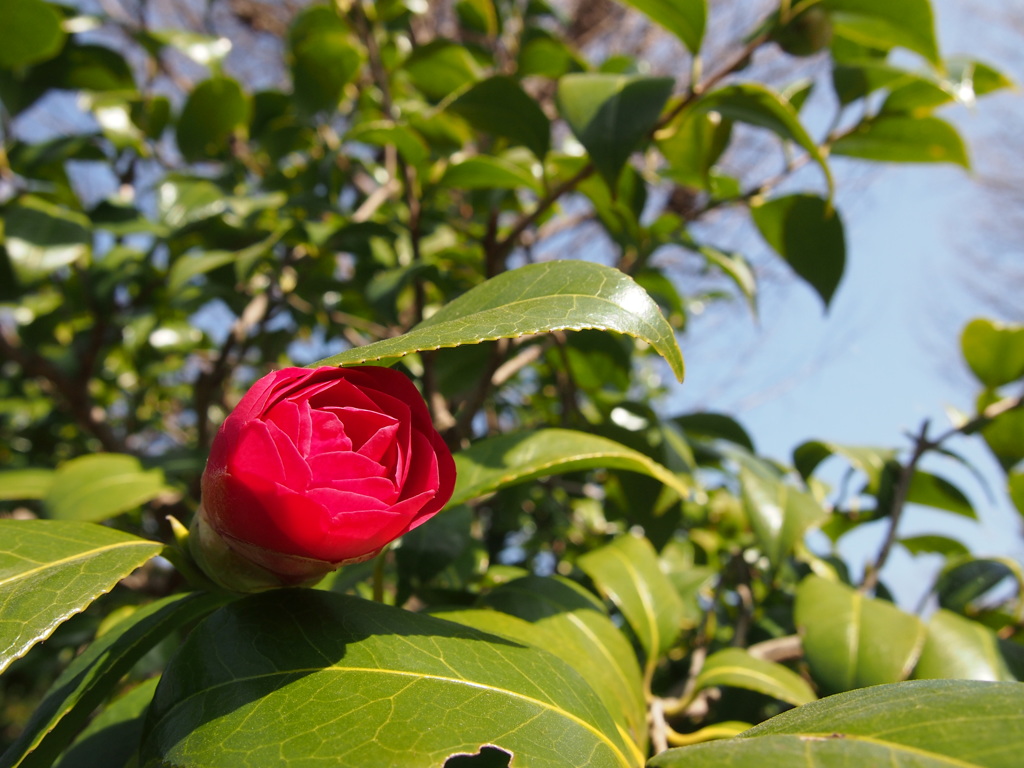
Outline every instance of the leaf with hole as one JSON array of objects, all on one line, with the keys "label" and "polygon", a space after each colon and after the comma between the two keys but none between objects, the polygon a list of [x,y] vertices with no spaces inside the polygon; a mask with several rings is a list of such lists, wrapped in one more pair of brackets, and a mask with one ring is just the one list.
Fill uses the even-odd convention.
[{"label": "leaf with hole", "polygon": [[634,768],[641,764],[620,736],[614,722],[592,689],[573,669],[553,655],[524,644],[438,619],[355,598],[316,590],[277,590],[240,600],[217,611],[191,633],[164,673],[150,709],[139,765],[173,765],[184,768],[230,764],[241,767],[306,765],[318,760],[355,768],[378,768],[383,765],[440,766],[450,755],[475,753],[485,744],[513,754],[515,762],[540,768],[587,765],[597,768]]}]

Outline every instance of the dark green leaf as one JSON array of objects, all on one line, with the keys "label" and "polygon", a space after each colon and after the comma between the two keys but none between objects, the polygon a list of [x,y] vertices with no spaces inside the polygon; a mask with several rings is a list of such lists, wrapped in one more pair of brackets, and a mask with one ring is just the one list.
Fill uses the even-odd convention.
[{"label": "dark green leaf", "polygon": [[970,502],[962,491],[946,479],[917,469],[911,479],[906,498],[907,502],[941,509],[972,518],[977,516]]},{"label": "dark green leaf", "polygon": [[388,121],[375,121],[367,123],[360,124],[347,134],[346,138],[352,141],[360,142],[382,147],[389,146],[394,146],[405,161],[415,166],[423,164],[429,157],[429,149],[424,141],[417,133],[407,126],[392,123]]},{"label": "dark green leaf", "polygon": [[661,569],[656,552],[648,540],[627,534],[619,537],[609,544],[585,553],[578,559],[577,564],[594,582],[603,595],[615,604],[629,623],[647,656],[646,671],[648,679],[658,659],[674,646],[680,632],[683,610],[681,600],[672,583]]},{"label": "dark green leaf", "polygon": [[947,557],[967,554],[969,550],[964,544],[954,539],[938,535],[920,535],[899,539],[899,542],[913,555],[932,553],[942,554]]},{"label": "dark green leaf", "polygon": [[129,761],[136,756],[141,739],[145,715],[159,679],[151,678],[136,686],[104,708],[87,726],[55,764],[55,768],[94,768],[101,764],[110,768],[127,768]]},{"label": "dark green leaf", "polygon": [[917,617],[903,612],[889,602],[867,597],[853,588],[812,575],[805,578],[798,586],[795,607],[795,621],[803,637],[804,650],[814,678],[824,690],[835,692],[903,680],[909,675],[917,661],[925,640],[925,627]]},{"label": "dark green leaf", "polygon": [[876,492],[880,485],[882,473],[887,463],[895,458],[896,450],[859,446],[852,446],[820,441],[808,441],[798,446],[793,453],[793,461],[794,467],[806,481],[810,478],[820,463],[833,455],[840,456],[868,477],[868,488]]},{"label": "dark green leaf", "polygon": [[521,166],[500,157],[481,155],[467,158],[447,167],[439,183],[443,186],[467,189],[531,189],[539,194],[542,190],[537,179]]},{"label": "dark green leaf", "polygon": [[831,148],[832,154],[884,162],[949,162],[969,167],[969,162],[962,139],[954,127],[940,118],[930,116],[914,117],[899,114],[889,115],[884,114],[860,125],[857,129],[835,141]]},{"label": "dark green leaf", "polygon": [[242,135],[247,128],[251,112],[249,100],[236,81],[226,77],[216,77],[198,84],[189,95],[178,120],[176,135],[178,147],[186,160],[193,162],[221,157],[228,151],[235,136]]},{"label": "dark green leaf", "polygon": [[100,595],[112,589],[117,582],[159,552],[163,545],[105,527],[83,522],[0,519],[0,672],[35,644],[49,636],[58,625],[87,606]]},{"label": "dark green leaf", "polygon": [[349,365],[400,357],[415,352],[558,330],[579,330],[586,328],[610,330],[643,339],[666,359],[679,380],[683,379],[684,367],[673,329],[668,325],[654,301],[631,279],[619,271],[589,262],[573,261],[555,261],[528,265],[502,274],[478,286],[451,302],[407,334],[350,350],[321,361],[316,365]]},{"label": "dark green leaf", "polygon": [[61,27],[61,18],[54,6],[41,0],[6,0],[2,7],[3,22],[0,26],[0,68],[8,69],[30,65],[49,59],[57,55],[65,41],[65,34]]},{"label": "dark green leaf", "polygon": [[728,441],[740,446],[752,453],[755,451],[753,442],[746,430],[735,419],[728,415],[710,412],[684,414],[675,419],[675,423],[681,427],[688,435],[714,440],[719,439]]},{"label": "dark green leaf", "polygon": [[317,760],[354,768],[390,766],[440,766],[450,755],[475,753],[485,743],[511,753],[523,764],[543,768],[563,768],[566,764],[622,768],[641,765],[617,732],[614,722],[585,680],[561,660],[535,648],[449,622],[342,595],[315,590],[278,590],[241,600],[218,611],[193,631],[165,672],[152,703],[140,761],[143,766],[172,764],[181,768],[213,766],[301,766]]},{"label": "dark green leaf", "polygon": [[961,350],[966,361],[974,375],[987,387],[996,388],[1016,380],[1024,376],[1024,325],[1002,323],[983,318],[976,318],[966,325],[961,336]]},{"label": "dark green leaf", "polygon": [[537,158],[543,160],[550,146],[550,122],[535,99],[531,98],[514,79],[506,76],[494,76],[475,84],[456,98],[447,109],[463,118],[478,131],[507,139],[514,144],[520,144],[531,150]]},{"label": "dark green leaf", "polygon": [[655,127],[674,84],[672,78],[662,78],[592,73],[568,74],[559,81],[557,96],[560,112],[610,188],[615,189],[622,169],[631,154],[637,150]]},{"label": "dark green leaf", "polygon": [[202,617],[224,602],[226,598],[199,593],[188,593],[167,597],[140,608],[99,637],[69,665],[54,683],[14,744],[3,756],[2,768],[46,768],[69,743],[98,705],[107,699],[117,683],[147,652],[177,628]]},{"label": "dark green leaf", "polygon": [[844,230],[838,212],[824,199],[809,194],[795,194],[776,198],[750,208],[752,217],[763,237],[774,250],[787,261],[799,277],[805,280],[819,295],[827,307],[844,273],[846,254]]},{"label": "dark green leaf", "polygon": [[707,0],[626,0],[627,4],[637,9],[678,37],[690,52],[695,55],[699,52],[704,33],[707,14]]},{"label": "dark green leaf", "polygon": [[666,751],[649,762],[650,768],[791,768],[798,766],[821,768],[845,768],[888,765],[897,768],[1016,768],[1024,743],[1024,730],[1018,726],[1024,705],[1024,687],[1016,683],[987,683],[945,680],[908,682],[879,686],[829,697],[783,713],[747,731],[737,738]]},{"label": "dark green leaf", "polygon": [[545,476],[590,469],[622,469],[646,474],[660,481],[685,498],[690,494],[690,487],[685,481],[645,455],[604,437],[572,430],[550,428],[528,432],[506,434],[484,439],[455,454],[457,473],[456,486],[449,505],[459,504],[508,486]]},{"label": "dark green leaf", "polygon": [[942,607],[960,613],[965,613],[971,604],[978,600],[1005,579],[1015,579],[1021,575],[1020,567],[1011,560],[991,559],[978,558],[954,563],[946,567],[937,579],[934,589]]},{"label": "dark green leaf", "polygon": [[412,82],[429,100],[438,101],[480,79],[482,74],[480,67],[465,46],[438,39],[416,48],[405,62],[403,68]]}]

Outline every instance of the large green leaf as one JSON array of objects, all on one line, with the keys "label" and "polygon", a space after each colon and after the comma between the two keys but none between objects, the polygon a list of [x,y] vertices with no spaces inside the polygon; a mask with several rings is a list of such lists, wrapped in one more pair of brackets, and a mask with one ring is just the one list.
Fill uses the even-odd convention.
[{"label": "large green leaf", "polygon": [[914,117],[900,114],[888,115],[883,114],[858,126],[856,130],[837,139],[831,146],[832,154],[884,162],[949,162],[969,167],[969,162],[965,147],[957,130],[946,121],[933,116]]},{"label": "large green leaf", "polygon": [[521,144],[529,149],[541,160],[546,155],[550,144],[550,122],[535,99],[531,98],[514,79],[506,76],[495,76],[474,84],[449,105],[448,109],[463,118],[479,131],[503,137],[516,144]]},{"label": "large green leaf", "polygon": [[626,0],[627,4],[634,7],[677,36],[692,54],[697,54],[701,46],[705,28],[707,13],[707,0]]},{"label": "large green leaf", "polygon": [[572,430],[550,428],[528,432],[500,435],[479,441],[455,455],[457,471],[456,487],[449,505],[453,506],[504,487],[549,475],[598,468],[615,468],[646,474],[659,480],[684,497],[689,496],[690,487],[676,475],[644,454],[604,437]]},{"label": "large green leaf", "polygon": [[98,638],[70,664],[55,682],[35,711],[17,740],[0,759],[0,768],[46,768],[64,750],[98,705],[106,700],[117,683],[143,656],[178,627],[203,617],[227,599],[202,593],[186,593],[166,597],[139,609]]},{"label": "large green leaf", "polygon": [[310,113],[335,109],[340,100],[344,86],[354,78],[363,60],[363,55],[337,12],[329,5],[315,5],[305,9],[297,15],[289,31],[290,62],[295,100],[301,108]]},{"label": "large green leaf", "polygon": [[37,63],[53,57],[60,51],[65,39],[65,34],[61,27],[61,18],[54,6],[41,0],[5,0],[0,8],[4,21],[0,26],[0,68],[8,69]]},{"label": "large green leaf", "polygon": [[867,476],[869,489],[878,490],[886,464],[895,458],[897,452],[893,449],[846,445],[829,442],[815,441],[807,441],[793,450],[793,465],[804,479],[808,480],[823,461],[833,455],[840,456]]},{"label": "large green leaf", "polygon": [[179,117],[176,132],[177,145],[185,159],[191,162],[219,158],[227,152],[234,137],[245,130],[249,122],[251,110],[249,99],[235,80],[225,77],[215,77],[198,84],[190,93]]},{"label": "large green leaf", "polygon": [[940,65],[940,59],[935,34],[935,27],[930,0],[901,0],[897,4],[887,0],[822,0],[822,7],[828,11],[833,25],[833,33],[863,46],[885,50],[898,46],[906,48],[921,55],[933,64]]},{"label": "large green leaf", "polygon": [[809,527],[823,520],[826,513],[814,498],[808,493],[800,490],[765,472],[758,472],[745,466],[740,472],[740,479],[744,504],[759,546],[773,566],[777,568],[787,558]]},{"label": "large green leaf", "polygon": [[900,768],[1017,768],[1024,745],[1024,728],[1019,727],[1024,706],[1024,687],[1016,683],[986,683],[963,681],[914,681],[867,688],[826,698],[783,713],[747,731],[737,738],[667,751],[649,761],[650,768],[790,768],[851,768],[855,766],[890,766]]},{"label": "large green leaf", "polygon": [[113,588],[117,582],[159,552],[163,545],[95,524],[69,521],[11,520],[0,519],[0,672],[33,645],[49,636],[60,623],[86,607],[97,597]]},{"label": "large green leaf", "polygon": [[48,516],[55,519],[97,522],[135,508],[155,498],[167,490],[162,470],[156,469],[145,470],[136,457],[123,454],[99,453],[75,458],[64,463],[55,471],[52,484],[42,500]]},{"label": "large green leaf", "polygon": [[773,90],[753,82],[729,85],[703,95],[697,102],[694,108],[706,112],[717,112],[723,117],[770,130],[784,140],[792,141],[804,149],[821,168],[827,181],[830,199],[833,191],[833,179],[825,157],[820,148],[801,123],[796,109],[783,97]]},{"label": "large green leaf", "polygon": [[956,486],[949,481],[934,474],[918,470],[913,475],[908,490],[906,500],[908,502],[941,509],[968,517],[975,518],[976,514],[967,496]]},{"label": "large green leaf", "polygon": [[674,84],[672,78],[618,75],[599,73],[566,74],[559,82],[557,97],[560,112],[577,138],[587,151],[595,166],[612,190],[617,189],[617,181],[623,167],[630,156],[655,127]]},{"label": "large green leaf", "polygon": [[165,671],[151,707],[140,762],[142,766],[173,765],[182,768],[228,765],[253,768],[323,764],[370,768],[441,766],[449,755],[474,753],[485,744],[514,754],[517,763],[538,768],[562,768],[566,765],[618,768],[638,765],[595,693],[579,675],[558,658],[538,649],[450,622],[351,597],[314,590],[279,590],[243,599],[218,611],[193,631]]},{"label": "large green leaf", "polygon": [[1002,323],[983,318],[976,318],[966,325],[961,336],[961,347],[964,358],[974,375],[987,387],[996,388],[1016,380],[1024,376],[1024,325]]},{"label": "large green leaf", "polygon": [[648,540],[627,534],[619,537],[607,545],[583,554],[577,561],[578,566],[592,579],[599,590],[617,606],[629,623],[647,656],[646,673],[650,675],[658,659],[674,646],[680,631],[684,609],[678,593],[666,574],[661,570],[656,552]]},{"label": "large green leaf", "polygon": [[766,202],[750,206],[752,217],[762,235],[772,248],[789,263],[798,276],[805,280],[821,297],[825,304],[829,304],[844,273],[846,256],[845,238],[842,222],[837,211],[824,199],[810,194],[794,194],[775,198]]},{"label": "large green leaf", "polygon": [[483,604],[528,621],[531,627],[541,628],[547,637],[554,637],[554,645],[533,641],[559,656],[588,680],[611,713],[622,719],[632,739],[643,749],[647,742],[647,712],[642,683],[642,675],[634,652],[627,639],[607,616],[603,606],[592,594],[572,582],[556,577],[527,576],[500,586],[482,598]]},{"label": "large green leaf", "polygon": [[903,612],[891,603],[867,597],[853,588],[812,575],[805,578],[798,586],[795,605],[795,621],[803,637],[804,650],[814,678],[824,690],[834,692],[903,680],[909,675],[919,657],[926,636],[925,627],[917,617]]},{"label": "large green leaf", "polygon": [[673,331],[652,299],[628,276],[614,269],[583,261],[556,261],[528,265],[499,275],[460,296],[406,334],[349,350],[321,361],[316,365],[351,365],[404,356],[415,352],[558,330],[580,330],[586,328],[615,331],[644,340],[666,359],[679,380],[683,379],[684,365]]},{"label": "large green leaf", "polygon": [[916,679],[969,679],[989,681],[1013,681],[1017,679],[1008,666],[1000,645],[1000,640],[994,632],[983,625],[947,610],[941,609],[930,618],[926,641],[913,675]]},{"label": "large green leaf", "polygon": [[715,686],[730,686],[756,691],[794,705],[805,704],[817,698],[808,683],[796,673],[780,664],[755,657],[742,648],[727,648],[713,654],[707,658],[696,680],[695,691]]}]

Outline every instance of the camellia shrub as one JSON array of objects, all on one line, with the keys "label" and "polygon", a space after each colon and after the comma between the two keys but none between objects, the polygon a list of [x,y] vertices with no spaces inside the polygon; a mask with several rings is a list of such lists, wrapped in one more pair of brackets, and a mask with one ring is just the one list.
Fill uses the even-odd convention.
[{"label": "camellia shrub", "polygon": [[[865,447],[808,439],[786,463],[762,456],[741,424],[721,412],[666,413],[666,381],[685,378],[678,340],[694,307],[757,309],[758,265],[776,261],[829,305],[846,267],[844,228],[834,198],[833,161],[969,163],[957,130],[935,112],[1010,85],[992,66],[940,55],[929,0],[785,0],[755,17],[747,4],[717,6],[722,24],[710,25],[706,0],[556,3],[491,0],[304,3],[0,2],[0,501],[0,767],[384,766],[494,768],[909,765],[1015,768],[1024,749],[1024,575],[1017,561],[975,553],[948,535],[901,535],[907,505],[974,518],[969,495],[930,467],[960,461],[958,444],[984,442],[1006,474],[993,496],[1024,511],[1024,328],[979,318],[963,329],[962,357],[980,385],[976,409],[941,428],[926,424],[902,446]],[[893,549],[941,555],[943,564],[917,613],[891,601],[886,564]],[[865,525],[884,532],[866,567],[840,558],[837,543]],[[747,255],[721,247],[716,222],[749,232]]]}]

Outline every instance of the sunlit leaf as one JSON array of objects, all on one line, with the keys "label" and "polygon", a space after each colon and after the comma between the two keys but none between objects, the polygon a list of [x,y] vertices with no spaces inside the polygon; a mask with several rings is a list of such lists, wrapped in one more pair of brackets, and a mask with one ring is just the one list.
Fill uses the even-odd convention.
[{"label": "sunlit leaf", "polygon": [[805,578],[798,586],[795,607],[795,620],[803,638],[804,650],[814,678],[825,691],[835,692],[903,680],[909,675],[918,659],[925,640],[925,627],[917,617],[906,613],[886,601],[868,597],[853,588],[812,575]]},{"label": "sunlit leaf", "polygon": [[930,0],[902,0],[897,4],[884,0],[822,0],[822,7],[829,12],[835,35],[844,37],[864,46],[886,50],[896,46],[904,47],[921,55],[937,66],[940,62],[935,33],[935,26]]},{"label": "sunlit leaf", "polygon": [[685,498],[691,489],[685,481],[645,455],[612,440],[600,436],[572,430],[551,428],[527,432],[506,434],[484,439],[455,454],[457,471],[456,487],[449,505],[456,505],[507,486],[550,475],[592,469],[622,469],[646,474],[659,480]]},{"label": "sunlit leaf", "polygon": [[1024,729],[1018,728],[1024,704],[1024,687],[1016,683],[987,683],[942,680],[905,682],[868,688],[826,698],[780,714],[732,739],[670,750],[651,759],[649,768],[792,768],[796,766],[827,768],[886,765],[902,768],[1016,768],[1024,743]]},{"label": "sunlit leaf", "polygon": [[626,0],[627,4],[639,10],[679,38],[691,53],[696,54],[700,49],[705,27],[707,14],[707,0]]},{"label": "sunlit leaf", "polygon": [[1013,681],[1017,679],[1009,668],[1003,654],[998,636],[984,625],[944,609],[940,609],[929,620],[926,640],[919,660],[914,670],[914,677],[918,679],[968,679],[988,681]]},{"label": "sunlit leaf", "polygon": [[591,328],[614,331],[643,339],[665,358],[678,378],[682,380],[684,368],[674,332],[652,299],[630,278],[619,271],[589,262],[557,261],[529,265],[502,274],[480,285],[446,305],[407,334],[349,350],[321,361],[315,365],[349,365],[399,357],[415,352],[552,331]]},{"label": "sunlit leaf", "polygon": [[43,500],[48,516],[55,519],[97,522],[135,508],[168,490],[162,472],[157,469],[145,470],[137,458],[123,454],[97,453],[72,459],[60,465],[54,474],[53,482]]},{"label": "sunlit leaf", "polygon": [[983,318],[976,318],[965,326],[960,339],[963,356],[974,375],[986,386],[995,388],[1014,381],[1024,376],[1024,325],[1003,323]]},{"label": "sunlit leaf", "polygon": [[0,519],[0,672],[35,644],[49,636],[59,624],[85,608],[97,597],[113,588],[116,583],[159,552],[163,545],[102,526],[82,522]]},{"label": "sunlit leaf", "polygon": [[858,126],[856,130],[837,139],[831,146],[832,154],[884,162],[948,162],[970,167],[965,147],[957,130],[946,121],[933,116],[913,117],[899,114],[881,115]]},{"label": "sunlit leaf", "polygon": [[812,689],[803,678],[783,665],[754,657],[744,649],[728,648],[711,654],[706,660],[696,680],[696,690],[717,686],[737,687],[755,691],[794,705],[805,704],[817,698]]},{"label": "sunlit leaf", "polygon": [[779,567],[803,536],[807,529],[825,518],[825,512],[810,494],[767,474],[742,468],[740,472],[740,480],[745,508],[759,545],[773,567]]}]

